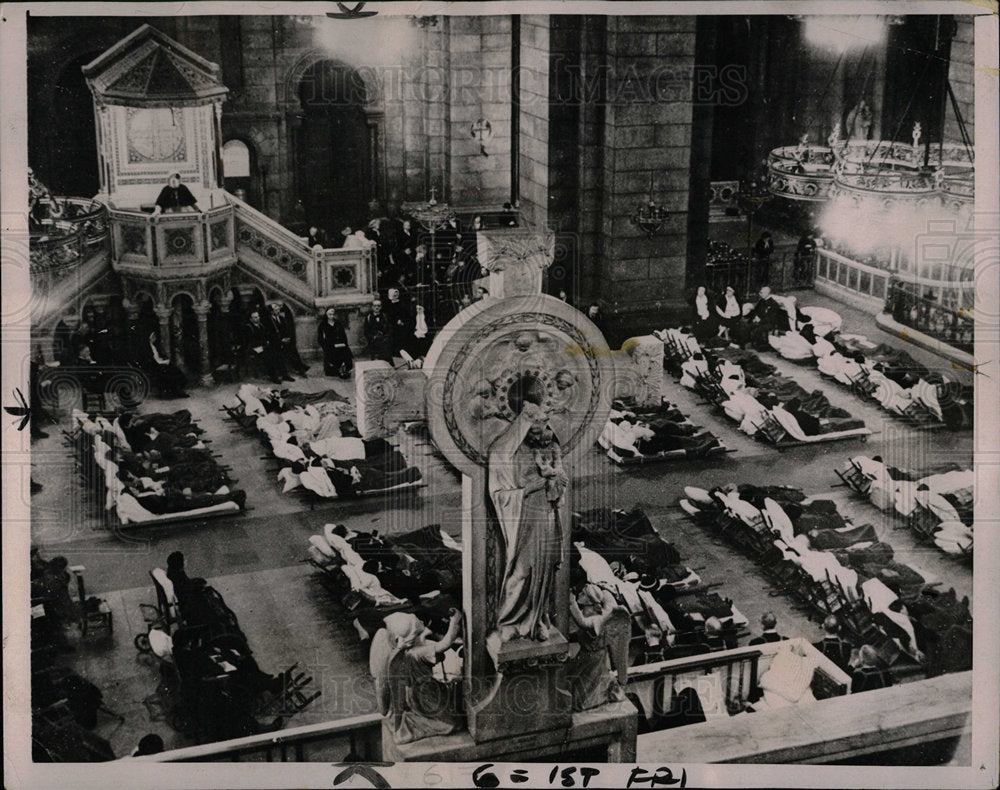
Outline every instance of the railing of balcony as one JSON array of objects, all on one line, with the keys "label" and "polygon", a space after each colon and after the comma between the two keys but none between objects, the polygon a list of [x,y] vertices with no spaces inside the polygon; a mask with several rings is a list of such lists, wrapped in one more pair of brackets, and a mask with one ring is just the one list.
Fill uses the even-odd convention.
[{"label": "railing of balcony", "polygon": [[44,271],[48,274],[57,274],[67,270],[107,245],[108,237],[107,211],[104,205],[91,199],[72,197],[59,197],[42,200],[33,215],[33,223],[29,238],[31,269],[37,272]]},{"label": "railing of balcony", "polygon": [[885,310],[898,323],[916,330],[952,347],[971,354],[974,349],[974,315],[971,307],[955,307],[941,302],[937,299],[919,295],[916,290],[919,286],[906,282],[892,280],[887,291]]},{"label": "railing of balcony", "polygon": [[352,760],[362,762],[381,761],[382,716],[378,713],[287,729],[237,739],[174,750],[135,759],[150,762],[339,762]]},{"label": "railing of balcony", "polygon": [[113,261],[117,265],[148,267],[192,267],[233,260],[235,256],[234,220],[232,206],[224,205],[202,212],[188,212],[154,215],[139,211],[109,208],[108,213],[112,230]]},{"label": "railing of balcony", "polygon": [[832,250],[820,249],[817,253],[816,271],[815,275],[817,282],[825,282],[839,286],[863,296],[883,300],[887,299],[890,271],[855,261]]}]

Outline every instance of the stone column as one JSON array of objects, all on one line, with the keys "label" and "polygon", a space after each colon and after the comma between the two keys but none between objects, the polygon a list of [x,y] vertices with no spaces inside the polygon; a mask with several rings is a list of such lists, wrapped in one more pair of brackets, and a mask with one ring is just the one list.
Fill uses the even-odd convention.
[{"label": "stone column", "polygon": [[169,306],[156,306],[154,309],[159,323],[160,347],[165,358],[172,361],[170,322],[171,310]]},{"label": "stone column", "polygon": [[209,338],[207,320],[211,305],[207,300],[194,305],[194,311],[198,322],[199,344],[199,357],[201,372],[201,384],[210,386],[213,382],[209,349]]}]

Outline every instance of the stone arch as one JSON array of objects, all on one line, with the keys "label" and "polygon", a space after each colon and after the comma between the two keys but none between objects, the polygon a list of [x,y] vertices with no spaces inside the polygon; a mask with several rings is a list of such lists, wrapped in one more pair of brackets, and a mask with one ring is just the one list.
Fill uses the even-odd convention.
[{"label": "stone arch", "polygon": [[383,93],[376,69],[363,66],[356,66],[333,56],[328,51],[313,47],[299,55],[286,72],[285,89],[284,97],[286,103],[296,108],[300,106],[299,95],[299,86],[307,72],[321,62],[328,61],[343,69],[349,69],[359,76],[366,97],[364,108],[366,112],[381,112],[384,108]]},{"label": "stone arch", "polygon": [[[251,133],[234,132],[225,135],[221,147],[224,162],[226,158],[226,147],[231,143],[239,143],[246,148],[248,174],[230,173],[229,168],[224,163],[223,169],[226,190],[241,197],[248,203],[256,208],[260,208],[262,204],[261,197],[263,189],[260,167],[260,158],[262,135],[258,132],[256,140]],[[241,196],[237,190],[243,190],[245,194]]]},{"label": "stone arch", "polygon": [[369,203],[382,199],[385,185],[382,95],[377,75],[372,70],[355,66],[321,51],[312,50],[297,60],[289,72],[285,98],[293,120],[290,134],[292,165],[296,180],[296,194],[303,205],[295,207],[303,234],[308,222],[329,231],[347,224],[354,225],[369,218]]}]

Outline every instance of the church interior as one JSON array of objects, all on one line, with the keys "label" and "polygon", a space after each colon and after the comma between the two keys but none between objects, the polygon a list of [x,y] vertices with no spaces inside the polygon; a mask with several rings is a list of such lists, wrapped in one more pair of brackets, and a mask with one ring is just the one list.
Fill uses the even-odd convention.
[{"label": "church interior", "polygon": [[997,231],[975,226],[974,15],[810,16],[398,15],[383,9],[368,19],[286,15],[30,16],[27,21],[31,314],[31,751],[33,761],[537,761],[969,766],[972,751],[974,412],[981,382],[972,358],[979,234]]}]

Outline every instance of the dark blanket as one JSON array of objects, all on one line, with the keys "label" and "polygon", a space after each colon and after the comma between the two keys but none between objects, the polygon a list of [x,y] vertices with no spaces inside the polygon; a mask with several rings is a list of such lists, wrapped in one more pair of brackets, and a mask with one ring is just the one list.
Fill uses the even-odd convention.
[{"label": "dark blanket", "polygon": [[816,550],[829,550],[846,548],[857,543],[868,542],[873,542],[877,539],[874,527],[870,524],[842,530],[830,529],[814,530],[807,533],[811,547]]}]

